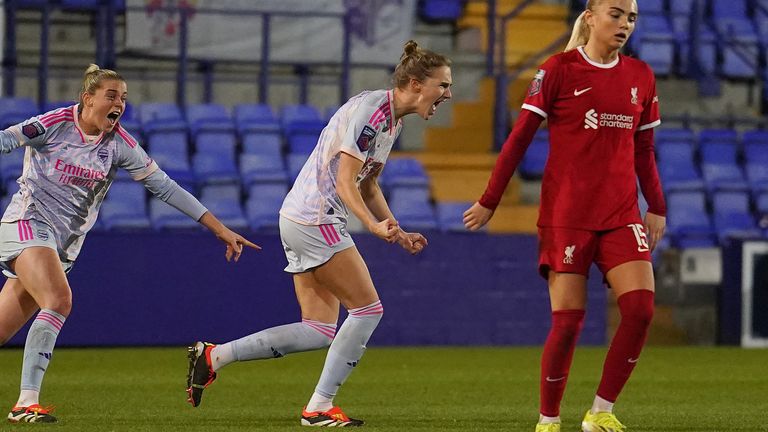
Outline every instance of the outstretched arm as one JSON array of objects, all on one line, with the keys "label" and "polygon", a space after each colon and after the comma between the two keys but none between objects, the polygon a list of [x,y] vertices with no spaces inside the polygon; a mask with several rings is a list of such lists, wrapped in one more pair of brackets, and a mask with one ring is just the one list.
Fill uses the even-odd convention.
[{"label": "outstretched arm", "polygon": [[22,141],[19,135],[14,131],[15,126],[13,126],[5,130],[0,131],[0,153],[8,153],[22,145]]},{"label": "outstretched arm", "polygon": [[216,237],[227,245],[225,256],[228,262],[233,258],[238,261],[244,246],[260,249],[260,247],[227,228],[191,194],[182,188],[163,171],[158,168],[142,180],[145,186],[152,194],[203,225],[211,231]]}]

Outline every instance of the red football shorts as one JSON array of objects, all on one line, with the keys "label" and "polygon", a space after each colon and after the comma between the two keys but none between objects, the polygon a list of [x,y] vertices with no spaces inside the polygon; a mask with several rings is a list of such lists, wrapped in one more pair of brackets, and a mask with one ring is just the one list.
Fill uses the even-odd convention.
[{"label": "red football shorts", "polygon": [[550,270],[560,273],[573,273],[588,276],[590,266],[594,261],[604,276],[612,268],[627,262],[640,260],[651,261],[650,248],[643,224],[637,223],[607,231],[593,231],[565,228],[547,227],[539,228],[539,272],[546,280]]}]

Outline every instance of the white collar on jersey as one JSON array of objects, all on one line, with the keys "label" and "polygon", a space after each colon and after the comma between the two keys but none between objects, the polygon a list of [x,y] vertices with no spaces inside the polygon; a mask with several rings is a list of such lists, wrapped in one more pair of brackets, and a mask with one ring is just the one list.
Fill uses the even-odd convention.
[{"label": "white collar on jersey", "polygon": [[576,47],[578,51],[588,63],[596,67],[604,69],[609,69],[614,67],[618,64],[619,60],[619,56],[617,55],[616,59],[610,63],[604,64],[596,62],[590,59],[584,50],[584,46]]}]

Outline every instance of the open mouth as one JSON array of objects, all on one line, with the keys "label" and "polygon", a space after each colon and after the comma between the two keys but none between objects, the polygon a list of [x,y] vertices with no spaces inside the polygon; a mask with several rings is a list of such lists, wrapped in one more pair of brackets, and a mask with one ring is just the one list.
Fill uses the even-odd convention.
[{"label": "open mouth", "polygon": [[622,41],[622,42],[626,41],[627,37],[627,35],[623,33],[618,33],[614,35],[615,38]]},{"label": "open mouth", "polygon": [[120,110],[116,110],[111,112],[107,115],[108,122],[109,120],[110,125],[114,126],[117,122],[121,114]]},{"label": "open mouth", "polygon": [[435,114],[436,111],[439,104],[441,104],[445,99],[440,98],[430,107],[429,114],[431,115]]}]

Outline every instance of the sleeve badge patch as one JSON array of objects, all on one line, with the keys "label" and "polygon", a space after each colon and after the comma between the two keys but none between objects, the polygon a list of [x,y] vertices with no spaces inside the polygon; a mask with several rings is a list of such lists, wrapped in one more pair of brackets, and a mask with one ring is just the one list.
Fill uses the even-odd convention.
[{"label": "sleeve badge patch", "polygon": [[35,120],[34,122],[27,124],[22,127],[22,131],[23,135],[30,139],[30,140],[42,135],[45,133],[45,129],[41,123]]},{"label": "sleeve badge patch", "polygon": [[356,142],[358,149],[362,152],[366,152],[370,147],[371,141],[376,137],[376,131],[372,128],[366,124],[363,129]]},{"label": "sleeve badge patch", "polygon": [[541,90],[542,84],[546,71],[540,68],[535,75],[532,81],[529,86],[528,95],[529,97],[537,95]]}]

